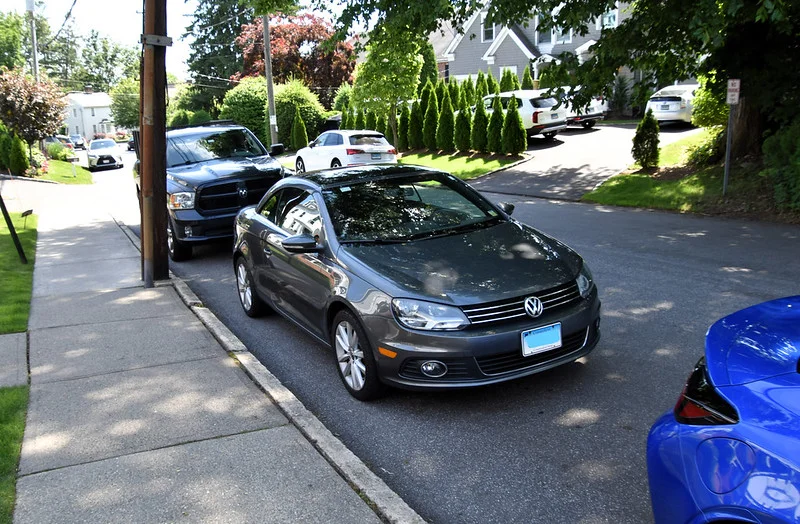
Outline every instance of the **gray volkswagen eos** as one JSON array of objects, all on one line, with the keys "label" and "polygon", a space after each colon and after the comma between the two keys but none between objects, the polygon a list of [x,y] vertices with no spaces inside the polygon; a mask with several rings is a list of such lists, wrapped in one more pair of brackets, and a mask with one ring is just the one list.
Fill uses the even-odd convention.
[{"label": "gray volkswagen eos", "polygon": [[312,172],[279,180],[256,206],[245,207],[236,218],[233,262],[240,301],[246,314],[254,317],[271,308],[334,349],[338,373],[348,391],[357,399],[368,400],[381,396],[387,385],[410,389],[460,388],[495,383],[536,373],[575,360],[589,353],[599,341],[600,299],[591,272],[580,256],[563,243],[511,218],[512,204],[494,205],[462,181],[447,173],[415,166],[375,165]]}]

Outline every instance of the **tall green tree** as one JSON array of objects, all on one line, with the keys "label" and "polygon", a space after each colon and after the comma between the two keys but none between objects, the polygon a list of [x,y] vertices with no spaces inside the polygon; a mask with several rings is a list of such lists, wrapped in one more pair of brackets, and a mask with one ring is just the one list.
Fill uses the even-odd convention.
[{"label": "tall green tree", "polygon": [[475,85],[470,74],[467,79],[462,86],[462,91],[464,91],[466,96],[466,102],[468,106],[474,105],[476,103],[475,96],[476,96],[475,89]]},{"label": "tall green tree", "polygon": [[476,104],[475,112],[473,116],[471,130],[471,143],[472,149],[481,153],[485,153],[488,152],[488,140],[487,136],[488,130],[488,117],[482,100]]},{"label": "tall green tree", "polygon": [[437,151],[437,131],[439,116],[438,104],[435,91],[431,95],[425,115],[423,125],[423,141],[426,148],[432,151]]},{"label": "tall green tree", "polygon": [[492,94],[500,92],[500,87],[499,83],[495,78],[490,68],[488,70],[486,77],[487,86],[489,94]]},{"label": "tall green tree", "polygon": [[126,76],[131,76],[138,78],[139,53],[135,49],[118,44],[107,37],[102,37],[97,31],[92,30],[84,43],[81,53],[80,64],[73,78],[85,85],[91,85],[95,91],[108,92],[112,86]]},{"label": "tall green tree", "polygon": [[527,64],[523,72],[523,76],[521,84],[521,89],[525,90],[529,90],[533,89],[533,79],[530,70],[530,66]]},{"label": "tall green tree", "polygon": [[428,81],[423,88],[421,92],[420,99],[420,113],[424,120],[424,116],[427,112],[428,104],[432,97],[435,98],[435,93],[434,82]]},{"label": "tall green tree", "polygon": [[418,40],[387,32],[374,33],[367,50],[367,56],[364,62],[358,66],[353,92],[353,98],[359,106],[377,110],[388,115],[388,125],[391,129],[392,143],[398,144],[397,115],[399,105],[414,99],[416,92],[423,60],[419,53],[420,45]]},{"label": "tall green tree", "polygon": [[409,130],[411,114],[408,104],[403,104],[398,125],[398,142],[396,145],[398,151],[405,151],[409,149]]},{"label": "tall green tree", "polygon": [[504,118],[502,106],[500,101],[500,97],[494,97],[492,104],[492,113],[489,119],[489,123],[487,131],[487,144],[488,150],[492,153],[503,153],[502,140],[502,133]]},{"label": "tall green tree", "polygon": [[22,52],[22,38],[23,18],[19,15],[13,12],[6,13],[0,12],[0,67],[5,67],[9,69],[13,69],[24,64],[24,58]]},{"label": "tall green tree", "polygon": [[139,127],[140,98],[140,92],[139,81],[132,78],[127,78],[122,80],[110,90],[111,104],[111,112],[115,125],[124,128],[131,129]]},{"label": "tall green tree", "polygon": [[509,102],[503,124],[502,139],[503,152],[507,154],[518,155],[527,149],[527,134],[518,109],[516,97],[512,97]]},{"label": "tall green tree", "polygon": [[308,145],[308,137],[305,124],[302,118],[299,107],[296,107],[296,109],[291,131],[291,146],[296,151]]},{"label": "tall green tree", "polygon": [[466,89],[461,91],[459,101],[459,111],[455,121],[455,130],[454,134],[455,146],[457,150],[463,153],[467,153],[471,147],[470,139],[471,131],[471,113],[467,103],[467,96]]},{"label": "tall green tree", "polygon": [[423,63],[419,77],[418,91],[421,92],[427,82],[436,83],[439,76],[437,62],[434,49],[431,43],[426,38],[420,45],[420,53],[423,59]]},{"label": "tall green tree", "polygon": [[476,98],[475,103],[479,103],[483,98],[489,94],[488,84],[485,76],[482,71],[479,71],[477,76],[476,85]]},{"label": "tall green tree", "polygon": [[420,101],[415,100],[412,105],[409,118],[408,141],[409,149],[416,150],[424,147],[423,130],[423,115],[421,112],[421,106]]},{"label": "tall green tree", "polygon": [[450,98],[449,90],[445,88],[436,132],[436,142],[438,149],[448,153],[455,151],[454,135],[455,121],[454,113]]}]

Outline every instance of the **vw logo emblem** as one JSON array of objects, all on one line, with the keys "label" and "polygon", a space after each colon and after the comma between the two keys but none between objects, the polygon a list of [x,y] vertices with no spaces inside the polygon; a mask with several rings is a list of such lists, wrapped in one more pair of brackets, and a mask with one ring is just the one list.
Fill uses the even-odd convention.
[{"label": "vw logo emblem", "polygon": [[535,297],[529,297],[525,299],[524,306],[525,311],[529,316],[534,318],[538,317],[543,313],[544,307],[540,299],[534,296]]},{"label": "vw logo emblem", "polygon": [[248,193],[248,191],[246,187],[240,187],[238,190],[239,197],[243,199],[244,199],[247,197]]}]

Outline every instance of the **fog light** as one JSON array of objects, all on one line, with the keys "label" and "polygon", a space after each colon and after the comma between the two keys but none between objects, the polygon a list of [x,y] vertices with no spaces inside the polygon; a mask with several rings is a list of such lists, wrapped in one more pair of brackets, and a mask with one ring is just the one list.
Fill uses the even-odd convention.
[{"label": "fog light", "polygon": [[186,226],[184,229],[184,237],[192,237],[192,227],[190,226]]},{"label": "fog light", "polygon": [[421,364],[420,368],[422,373],[428,377],[437,378],[444,376],[447,372],[447,366],[443,363],[439,361],[426,361]]}]

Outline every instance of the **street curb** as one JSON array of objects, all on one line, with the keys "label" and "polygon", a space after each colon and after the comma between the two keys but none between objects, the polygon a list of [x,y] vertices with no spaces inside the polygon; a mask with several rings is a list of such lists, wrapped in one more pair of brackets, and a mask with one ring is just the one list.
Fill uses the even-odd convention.
[{"label": "street curb", "polygon": [[512,163],[501,167],[497,169],[484,174],[478,177],[464,181],[468,184],[474,180],[477,181],[494,174],[508,170],[533,159],[534,155],[523,152],[522,155],[524,158]]},{"label": "street curb", "polygon": [[[420,516],[320,422],[289,389],[284,386],[247,348],[202,302],[184,281],[170,272],[170,280],[163,285],[172,285],[185,305],[192,311],[229,354],[262,391],[270,397],[284,414],[298,429],[312,445],[370,506],[384,520],[392,524],[422,524],[427,522]],[[125,224],[115,220],[117,224],[139,250],[139,240]]]},{"label": "street curb", "polygon": [[8,180],[27,181],[40,183],[51,184],[58,184],[58,182],[47,180],[43,180],[27,177],[13,176],[15,175],[0,174],[0,180]]}]

